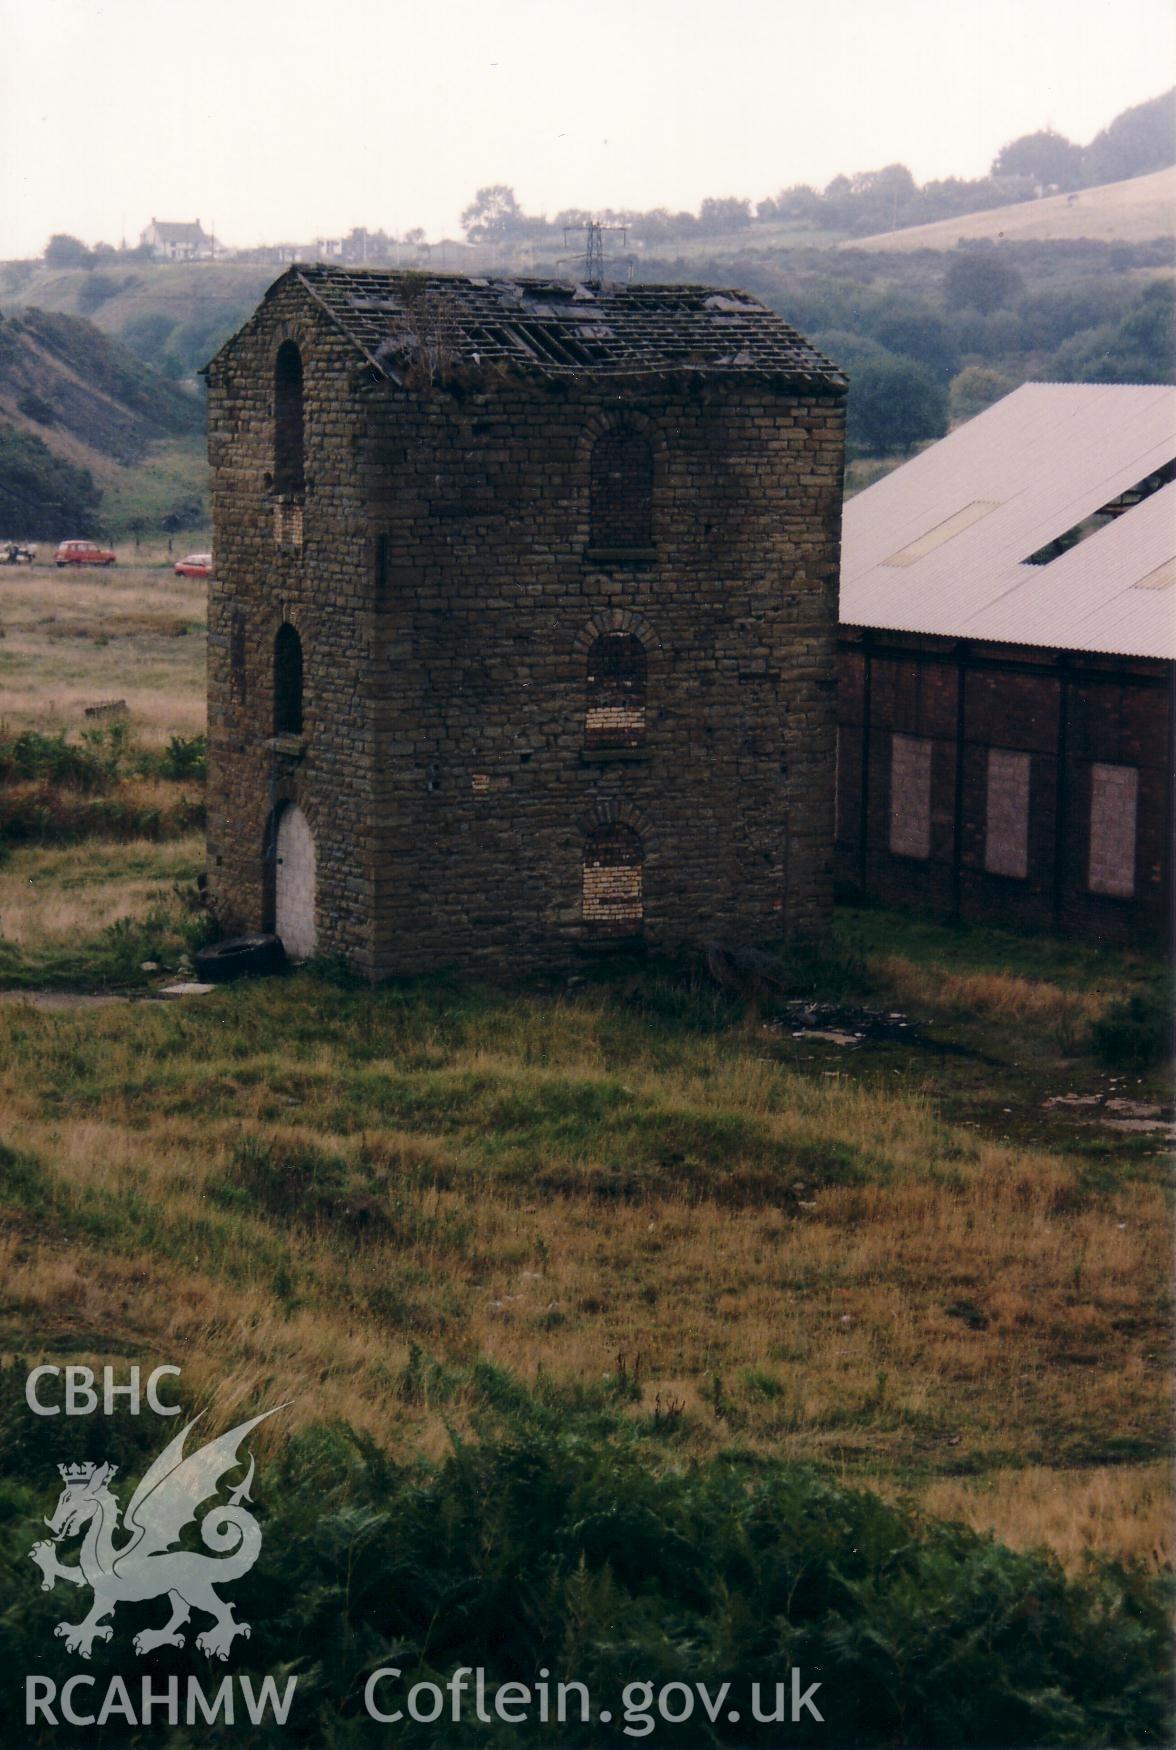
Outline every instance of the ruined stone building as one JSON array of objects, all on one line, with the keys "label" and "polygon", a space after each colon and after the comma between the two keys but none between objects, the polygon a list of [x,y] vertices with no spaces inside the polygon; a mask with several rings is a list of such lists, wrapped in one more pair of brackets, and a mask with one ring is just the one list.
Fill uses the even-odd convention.
[{"label": "ruined stone building", "polygon": [[831,907],[836,614],[845,383],[832,365],[751,296],[696,287],[495,281],[319,266],[290,269],[208,368],[215,563],[209,634],[209,893],[226,930],[276,929],[293,955],[338,954],[372,977],[454,966],[566,966],[580,953],[643,942],[659,949],[715,938],[740,944],[820,933]]},{"label": "ruined stone building", "polygon": [[837,860],[840,878],[852,888],[938,914],[1168,948],[1172,946],[1176,627],[1176,393],[1167,385],[1026,384],[851,500],[846,508],[842,579]]}]

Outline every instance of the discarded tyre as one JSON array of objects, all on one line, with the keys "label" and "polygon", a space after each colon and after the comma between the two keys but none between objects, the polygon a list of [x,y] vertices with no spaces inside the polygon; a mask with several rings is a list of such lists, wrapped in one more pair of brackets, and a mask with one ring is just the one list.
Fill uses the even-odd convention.
[{"label": "discarded tyre", "polygon": [[207,982],[226,982],[246,974],[261,975],[277,972],[285,964],[285,952],[280,938],[272,934],[254,934],[233,938],[199,949],[195,956],[195,968],[198,979]]}]

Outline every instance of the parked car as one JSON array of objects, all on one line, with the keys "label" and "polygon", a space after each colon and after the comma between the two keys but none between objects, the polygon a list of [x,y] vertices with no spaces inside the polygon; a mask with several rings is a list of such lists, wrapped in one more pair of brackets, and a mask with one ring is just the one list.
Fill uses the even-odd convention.
[{"label": "parked car", "polygon": [[211,578],[213,571],[213,562],[211,553],[194,553],[188,555],[175,563],[174,568],[175,575],[191,578]]},{"label": "parked car", "polygon": [[117,557],[114,552],[88,540],[68,540],[60,543],[56,550],[55,563],[60,568],[70,565],[92,565],[111,566],[117,563]]},{"label": "parked car", "polygon": [[36,547],[26,543],[10,541],[0,541],[0,564],[13,565],[25,563],[33,563],[36,557]]}]

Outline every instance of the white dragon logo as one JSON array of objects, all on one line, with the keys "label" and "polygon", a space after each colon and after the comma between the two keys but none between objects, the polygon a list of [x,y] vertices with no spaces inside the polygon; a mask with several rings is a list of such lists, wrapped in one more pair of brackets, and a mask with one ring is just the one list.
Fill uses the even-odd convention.
[{"label": "white dragon logo", "polygon": [[[29,1554],[42,1573],[42,1590],[52,1590],[58,1578],[93,1589],[93,1603],[83,1622],[59,1622],[54,1634],[65,1639],[67,1650],[89,1659],[94,1639],[110,1640],[114,1627],[103,1622],[120,1602],[137,1602],[168,1594],[173,1613],[163,1628],[143,1630],[134,1637],[134,1650],[142,1656],[161,1646],[184,1646],[182,1628],[193,1608],[214,1617],[213,1625],[195,1639],[198,1650],[226,1661],[235,1636],[250,1636],[250,1625],[233,1619],[232,1606],[219,1599],[213,1586],[239,1580],[256,1563],[262,1540],[257,1520],[239,1504],[248,1499],[255,1468],[251,1455],[246,1479],[229,1492],[229,1505],[212,1508],[199,1523],[202,1540],[218,1557],[172,1548],[203,1502],[215,1496],[223,1475],[238,1466],[237,1450],[247,1434],[283,1405],[241,1424],[184,1458],[184,1440],[199,1416],[188,1423],[148,1468],[130,1499],[122,1530],[130,1535],[120,1546],[115,1541],[121,1511],[109,1485],[118,1467],[88,1463],[58,1466],[64,1485],[52,1517],[44,1520],[54,1537],[35,1544]],[[57,1558],[56,1545],[84,1531],[79,1566],[64,1566]]]}]

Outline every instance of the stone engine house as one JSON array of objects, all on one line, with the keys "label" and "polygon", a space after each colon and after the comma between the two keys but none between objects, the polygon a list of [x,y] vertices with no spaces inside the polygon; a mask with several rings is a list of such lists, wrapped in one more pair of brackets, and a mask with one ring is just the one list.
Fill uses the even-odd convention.
[{"label": "stone engine house", "polygon": [[845,380],[792,329],[750,296],[698,287],[499,281],[302,265],[284,274],[208,368],[215,563],[209,634],[209,897],[226,930],[276,929],[292,955],[337,954],[373,978],[452,965],[522,968],[567,965],[583,952],[645,943],[660,950],[712,938],[739,944],[820,934],[831,908],[837,597]]}]

